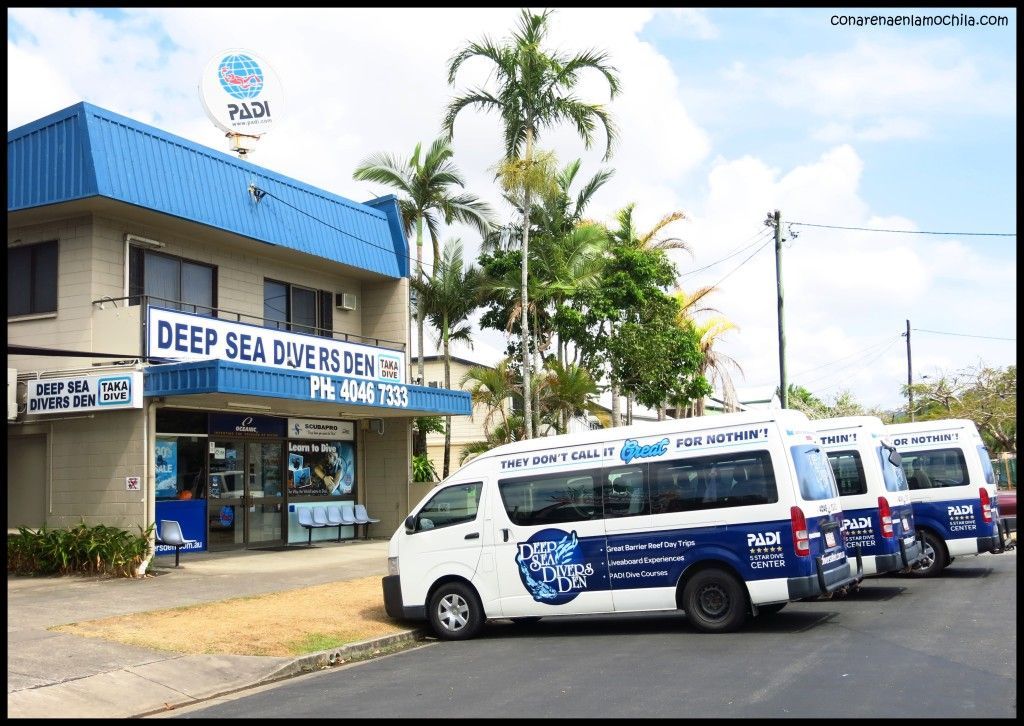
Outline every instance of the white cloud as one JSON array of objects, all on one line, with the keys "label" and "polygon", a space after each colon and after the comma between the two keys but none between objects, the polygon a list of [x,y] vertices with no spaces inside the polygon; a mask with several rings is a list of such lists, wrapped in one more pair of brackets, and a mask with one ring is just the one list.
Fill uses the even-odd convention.
[{"label": "white cloud", "polygon": [[[894,197],[880,211],[865,201],[876,169],[867,164],[853,144],[874,140],[927,138],[933,119],[949,113],[1007,114],[1016,89],[1000,75],[985,74],[958,41],[862,39],[846,50],[750,64],[737,59],[684,95],[673,63],[639,35],[653,22],[663,31],[672,24],[711,43],[718,32],[703,11],[691,9],[562,9],[552,16],[551,44],[564,50],[605,49],[622,77],[623,93],[611,101],[601,77],[584,74],[579,97],[607,104],[623,135],[611,162],[601,163],[605,137],[599,129],[588,152],[570,127],[546,131],[540,146],[556,150],[562,163],[581,157],[581,180],[607,165],[616,173],[594,200],[589,214],[603,220],[632,200],[640,227],[648,227],[669,211],[682,210],[689,218],[669,230],[691,242],[696,256],[676,255],[681,273],[697,270],[754,243],[722,264],[681,279],[686,288],[722,281],[711,303],[740,327],[723,338],[723,350],[743,364],[742,385],[774,384],[778,375],[775,264],[764,216],[781,208],[784,220],[848,226],[915,229],[914,221],[899,216],[904,202]],[[203,114],[196,87],[207,60],[226,48],[249,47],[272,64],[284,86],[288,109],[278,128],[261,140],[252,162],[354,200],[364,200],[390,190],[351,179],[352,170],[367,154],[382,151],[408,156],[417,142],[430,143],[439,133],[445,106],[454,95],[487,80],[487,62],[466,63],[454,87],[447,85],[447,61],[471,39],[505,39],[520,15],[517,8],[259,10],[175,8],[121,10],[115,15],[87,9],[10,8],[8,50],[8,129],[84,100],[223,151],[227,143]],[[783,260],[789,370],[821,385],[829,395],[846,385],[865,403],[895,404],[907,373],[901,333],[907,319],[921,329],[1012,336],[1016,328],[1014,251],[1005,240],[980,249],[969,240],[798,227],[799,237],[786,243]],[[725,109],[755,129],[768,97],[813,120],[817,139],[834,145],[807,165],[775,168],[759,158],[759,145],[724,156],[692,115],[697,106]],[[501,120],[467,109],[456,120],[455,158],[471,189],[504,210],[490,170],[502,153]],[[1014,360],[1010,343],[914,333],[914,370],[963,367],[963,362]],[[503,337],[487,331],[467,357],[493,363],[504,351]],[[476,234],[457,226],[443,236],[462,235],[470,259],[476,253]]]}]

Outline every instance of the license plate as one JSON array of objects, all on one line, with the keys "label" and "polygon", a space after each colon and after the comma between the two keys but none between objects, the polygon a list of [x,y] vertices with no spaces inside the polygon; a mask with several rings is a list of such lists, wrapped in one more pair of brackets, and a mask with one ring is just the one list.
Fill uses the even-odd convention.
[{"label": "license plate", "polygon": [[836,546],[836,539],[834,531],[828,531],[824,533],[826,545],[829,549]]},{"label": "license plate", "polygon": [[902,524],[905,531],[910,531],[911,527],[908,519],[906,516],[902,517]]}]

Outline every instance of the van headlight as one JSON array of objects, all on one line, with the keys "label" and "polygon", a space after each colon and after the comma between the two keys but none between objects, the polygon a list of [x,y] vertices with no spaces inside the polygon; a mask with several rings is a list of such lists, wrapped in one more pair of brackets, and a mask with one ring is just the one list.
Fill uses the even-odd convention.
[{"label": "van headlight", "polygon": [[388,557],[388,574],[393,576],[394,575],[399,575],[399,557]]}]

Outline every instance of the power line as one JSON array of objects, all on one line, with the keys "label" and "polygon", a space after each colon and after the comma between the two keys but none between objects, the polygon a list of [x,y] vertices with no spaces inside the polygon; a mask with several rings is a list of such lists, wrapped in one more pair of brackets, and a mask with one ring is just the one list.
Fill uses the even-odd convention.
[{"label": "power line", "polygon": [[[286,206],[333,230],[345,235],[357,241],[387,252],[392,255],[396,255],[396,249],[382,246],[337,227],[314,215],[292,204],[272,193],[252,185],[250,191],[259,199],[268,196],[280,202]],[[416,260],[407,254],[398,256],[403,257],[411,263],[417,265],[421,264],[426,268],[435,266],[430,262]]]},{"label": "power line", "polygon": [[993,233],[971,232],[931,231],[920,231],[889,229],[871,228],[847,226],[817,224],[798,222],[787,222],[791,226],[796,225],[810,227],[845,230],[890,233],[933,235],[968,236],[986,236],[1009,237],[1017,237],[1016,233]]},{"label": "power line", "polygon": [[873,349],[890,342],[891,336],[848,355],[835,360],[803,371],[793,375],[798,376],[805,375],[813,371],[830,366],[850,358],[864,354]]},{"label": "power line", "polygon": [[[863,370],[886,354],[898,341],[898,337],[891,341],[889,345],[868,360],[866,360],[858,367],[858,371]],[[812,393],[819,394],[842,385],[846,381],[839,381],[839,382],[823,387],[817,388],[816,391],[812,391]]]},{"label": "power line", "polygon": [[759,238],[770,233],[769,229],[763,228],[756,233],[739,244],[743,244],[749,240],[753,240],[748,244],[732,252],[725,257],[703,267],[679,275],[679,278],[687,277],[711,268],[737,255],[753,246],[759,241]]},{"label": "power line", "polygon": [[990,336],[984,336],[938,331],[922,329],[911,329],[915,331],[956,336],[1007,341],[1015,341],[1015,338],[1010,338]]},{"label": "power line", "polygon": [[764,243],[738,265],[727,273],[715,283],[712,287],[718,287],[724,280],[735,272],[744,265],[757,254],[766,247],[773,242],[773,238],[769,237]]}]

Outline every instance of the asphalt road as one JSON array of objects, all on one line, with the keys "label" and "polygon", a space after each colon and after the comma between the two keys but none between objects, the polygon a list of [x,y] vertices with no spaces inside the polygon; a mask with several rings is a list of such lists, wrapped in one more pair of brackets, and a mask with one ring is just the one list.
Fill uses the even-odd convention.
[{"label": "asphalt road", "polygon": [[383,658],[311,674],[171,714],[165,717],[308,718],[529,718],[612,717],[730,718],[751,717],[958,718],[1017,717],[1016,552],[999,555],[959,558],[939,578],[926,580],[892,576],[866,579],[861,591],[844,599],[793,603],[776,615],[756,618],[737,634],[698,634],[681,615],[634,615],[547,619],[529,626],[493,621],[477,639],[465,642],[436,642]]}]

